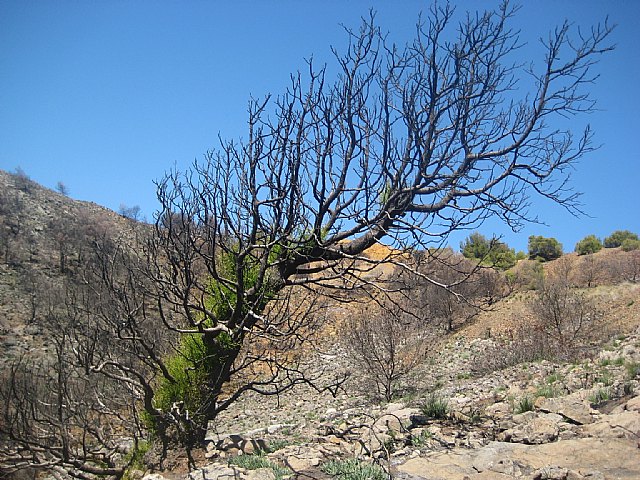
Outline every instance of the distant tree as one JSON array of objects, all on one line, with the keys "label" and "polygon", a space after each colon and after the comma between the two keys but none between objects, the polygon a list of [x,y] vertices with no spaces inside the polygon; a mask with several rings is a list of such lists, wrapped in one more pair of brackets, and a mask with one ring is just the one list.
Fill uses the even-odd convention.
[{"label": "distant tree", "polygon": [[517,260],[515,250],[508,247],[506,243],[502,242],[495,237],[490,239],[477,232],[473,232],[465,241],[461,243],[461,252],[466,258],[478,260],[481,263],[505,270],[515,265]]},{"label": "distant tree", "polygon": [[580,276],[583,284],[590,288],[596,285],[598,280],[601,276],[602,268],[602,261],[598,260],[592,254],[588,254],[584,256],[580,266]]},{"label": "distant tree", "polygon": [[625,240],[639,240],[638,235],[628,230],[616,230],[609,236],[604,239],[604,246],[607,248],[616,248],[622,246]]},{"label": "distant tree", "polygon": [[594,235],[588,235],[577,243],[575,247],[575,252],[579,255],[583,255],[592,254],[597,252],[601,250],[603,246],[601,241]]},{"label": "distant tree", "polygon": [[640,249],[640,240],[631,238],[627,238],[622,242],[621,246],[623,251],[628,252]]},{"label": "distant tree", "polygon": [[624,253],[626,258],[621,259],[621,264],[619,269],[622,276],[623,280],[634,283],[640,281],[640,249],[636,249]]},{"label": "distant tree", "polygon": [[17,167],[13,175],[16,189],[26,192],[30,191],[34,184],[34,183],[21,167]]},{"label": "distant tree", "polygon": [[69,195],[69,191],[67,186],[62,181],[58,181],[56,185],[56,190],[61,194],[67,196]]},{"label": "distant tree", "polygon": [[491,248],[491,241],[485,236],[477,232],[474,232],[461,243],[461,252],[466,258],[482,260],[486,258]]},{"label": "distant tree", "polygon": [[528,246],[529,258],[533,260],[537,260],[550,261],[561,257],[563,253],[562,244],[557,239],[540,236],[535,236],[531,235],[528,240]]},{"label": "distant tree", "polygon": [[138,205],[131,206],[131,207],[121,203],[119,207],[118,212],[121,216],[137,221],[141,220],[141,207]]}]

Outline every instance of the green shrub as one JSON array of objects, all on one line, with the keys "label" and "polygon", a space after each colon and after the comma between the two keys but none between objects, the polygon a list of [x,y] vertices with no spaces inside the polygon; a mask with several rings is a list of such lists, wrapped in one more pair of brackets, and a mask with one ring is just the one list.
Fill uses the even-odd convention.
[{"label": "green shrub", "polygon": [[292,474],[288,468],[279,466],[279,465],[273,463],[262,454],[253,454],[251,455],[240,455],[230,458],[228,462],[229,465],[234,465],[249,470],[254,470],[264,468],[269,468],[274,472],[276,480],[280,480],[285,476]]},{"label": "green shrub", "polygon": [[[184,410],[188,412],[191,419],[197,421],[204,413],[204,409],[208,400],[208,382],[211,374],[220,368],[230,350],[236,348],[229,335],[223,332],[215,339],[215,343],[204,342],[202,334],[188,334],[181,337],[176,353],[164,360],[171,379],[163,377],[157,382],[154,398],[154,407],[167,413],[176,402],[182,402]],[[150,417],[145,417],[150,428],[154,431],[156,426]]]},{"label": "green shrub", "polygon": [[562,375],[555,373],[551,374],[546,378],[546,383],[548,384],[552,384],[560,381],[563,379]]},{"label": "green shrub", "polygon": [[628,238],[623,241],[621,245],[623,251],[627,252],[631,251],[638,250],[640,249],[640,240],[639,240]]},{"label": "green shrub", "polygon": [[123,475],[122,480],[130,480],[134,478],[131,473],[135,470],[139,470],[144,471],[146,468],[144,464],[144,457],[151,447],[151,442],[141,440],[136,443],[133,450],[125,456],[125,462],[128,466]]},{"label": "green shrub", "polygon": [[515,411],[516,414],[519,414],[534,410],[535,406],[534,407],[534,402],[532,398],[528,396],[526,396],[521,398],[516,406]]},{"label": "green shrub", "polygon": [[536,396],[540,397],[541,396],[547,398],[552,398],[558,396],[558,389],[552,385],[549,384],[545,385],[539,386],[536,392]]},{"label": "green shrub", "polygon": [[575,247],[575,252],[579,255],[593,254],[599,251],[603,248],[602,242],[594,235],[589,235],[578,242]]},{"label": "green shrub", "polygon": [[633,379],[637,377],[640,372],[640,362],[631,361],[625,364],[626,375],[628,379]]},{"label": "green shrub", "polygon": [[411,435],[410,440],[411,445],[418,448],[425,446],[430,439],[432,439],[433,435],[429,430],[422,430],[419,435]]},{"label": "green shrub", "polygon": [[606,402],[610,399],[610,392],[608,388],[601,388],[590,395],[588,399],[592,406],[596,406]]},{"label": "green shrub", "polygon": [[626,240],[633,240],[638,241],[639,239],[638,235],[628,230],[616,230],[609,236],[604,239],[604,246],[607,248],[616,248],[622,246]]},{"label": "green shrub", "polygon": [[[223,321],[229,319],[237,302],[237,290],[233,284],[239,284],[237,276],[241,276],[243,292],[249,290],[256,285],[260,274],[261,265],[258,259],[246,257],[241,262],[232,251],[217,256],[216,267],[220,279],[228,279],[228,283],[222,280],[211,281],[207,303],[207,308],[215,314],[216,318]],[[269,282],[265,281],[258,296],[258,301],[250,306],[254,311],[261,312],[269,301],[274,298],[275,292]],[[269,262],[274,261],[280,249],[274,248],[270,253]],[[244,303],[243,308],[248,309],[249,305]],[[247,311],[239,312],[244,315]]]},{"label": "green shrub", "polygon": [[271,461],[264,456],[259,454],[253,454],[249,455],[245,454],[232,457],[229,460],[229,465],[235,465],[249,470],[253,470],[261,468],[270,468],[274,465]]},{"label": "green shrub", "polygon": [[420,410],[423,415],[429,418],[436,419],[445,419],[448,414],[448,402],[439,395],[432,392],[425,400],[420,407]]},{"label": "green shrub", "polygon": [[517,257],[514,249],[509,248],[507,244],[495,238],[488,239],[483,235],[477,232],[473,232],[465,241],[461,243],[461,253],[467,258],[477,260],[486,265],[494,266],[503,270],[507,270],[515,265],[517,261]]},{"label": "green shrub", "polygon": [[[201,428],[206,428],[206,410],[208,403],[215,400],[212,396],[212,383],[220,380],[224,365],[236,353],[239,346],[226,331],[216,336],[205,338],[203,334],[183,334],[180,338],[174,354],[163,360],[170,378],[162,377],[156,382],[153,403],[155,408],[163,412],[168,412],[176,402],[180,402],[188,414],[191,422]],[[256,300],[249,304],[245,302],[241,305],[242,312],[234,312],[237,301],[237,283],[245,292],[255,286],[260,276],[260,265],[256,259],[244,258],[241,262],[234,252],[232,244],[229,251],[216,256],[216,267],[220,280],[211,280],[206,301],[207,309],[213,313],[212,318],[207,318],[204,323],[204,327],[214,327],[213,322],[226,322],[234,313],[247,314],[249,307],[260,312],[273,297],[274,292],[268,282],[264,282]],[[156,430],[155,418],[146,413],[143,419],[152,430]],[[270,254],[277,255],[275,250]],[[242,278],[241,283],[236,278]]]},{"label": "green shrub", "polygon": [[333,460],[326,463],[320,469],[325,473],[341,480],[386,480],[390,477],[380,466],[371,464],[355,459],[349,459],[345,460]]},{"label": "green shrub", "polygon": [[466,415],[470,424],[477,424],[481,422],[482,418],[482,412],[479,408],[471,407]]},{"label": "green shrub", "polygon": [[561,257],[563,253],[562,244],[554,238],[548,238],[541,236],[537,236],[531,235],[528,240],[529,259],[536,260],[550,261]]},{"label": "green shrub", "polygon": [[[278,439],[269,442],[268,445],[266,453],[272,453],[282,449],[290,445],[291,445],[291,441],[283,439]],[[286,435],[285,430],[282,430],[282,433]]]},{"label": "green shrub", "polygon": [[610,372],[606,371],[596,378],[596,381],[603,384],[605,386],[609,386],[613,384],[613,376]]}]

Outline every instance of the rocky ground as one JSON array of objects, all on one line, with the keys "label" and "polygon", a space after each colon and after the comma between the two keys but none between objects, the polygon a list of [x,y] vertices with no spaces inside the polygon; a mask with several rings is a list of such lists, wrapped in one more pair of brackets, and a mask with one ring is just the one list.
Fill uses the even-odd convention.
[{"label": "rocky ground", "polygon": [[[557,364],[546,361],[525,363],[483,375],[470,373],[478,352],[491,351],[492,339],[453,338],[417,375],[424,380],[417,391],[392,403],[371,405],[364,394],[341,393],[335,397],[299,389],[276,398],[246,397],[211,425],[206,451],[201,453],[200,468],[188,474],[162,474],[174,478],[205,479],[222,478],[270,479],[275,478],[331,478],[322,468],[330,459],[357,459],[379,465],[395,479],[500,479],[514,478],[537,479],[640,479],[640,328],[632,333],[616,337],[595,357],[571,364]],[[317,366],[324,362],[336,368],[347,368],[344,358],[334,354],[317,358]],[[435,407],[439,401],[446,403],[446,412],[439,419]],[[255,465],[249,462],[261,452],[262,460]]]}]

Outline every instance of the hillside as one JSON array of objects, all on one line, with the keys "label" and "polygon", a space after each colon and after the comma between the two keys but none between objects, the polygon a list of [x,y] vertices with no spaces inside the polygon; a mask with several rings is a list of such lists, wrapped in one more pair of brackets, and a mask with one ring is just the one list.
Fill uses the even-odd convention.
[{"label": "hillside", "polygon": [[[451,303],[455,318],[442,321],[440,306],[452,300],[387,264],[366,270],[368,282],[385,281],[372,293],[352,293],[350,297],[321,299],[317,322],[299,335],[311,335],[300,351],[287,351],[287,360],[310,373],[306,376],[336,387],[322,391],[302,382],[295,388],[264,397],[249,390],[210,424],[205,443],[191,451],[198,468],[189,479],[238,478],[256,479],[334,477],[326,462],[357,458],[364,466],[372,462],[401,479],[529,478],[534,479],[639,478],[640,468],[637,463],[640,415],[640,252],[606,249],[586,257],[569,254],[546,264],[522,260],[508,275],[484,270],[470,274],[471,289],[463,291],[478,304]],[[0,171],[0,367],[6,373],[24,358],[47,358],[57,347],[42,326],[66,313],[66,284],[87,287],[94,246],[108,237],[132,246],[149,228],[92,203],[76,201],[38,185],[26,178]],[[128,478],[167,479],[187,478],[188,464],[184,450],[173,446],[162,463],[158,446],[135,458],[127,418],[119,428],[106,428],[96,437],[115,454],[104,462],[129,458]],[[374,325],[376,336],[393,335],[386,318],[401,319],[395,362],[411,364],[394,382],[389,401],[382,400],[373,375],[357,361],[358,338],[351,335],[356,325]],[[563,314],[580,322],[567,345],[556,343],[574,323],[550,334],[539,318],[546,285],[566,302]],[[91,384],[92,392],[110,397],[125,412],[126,394]],[[392,252],[380,244],[366,253],[372,260],[383,260]],[[308,291],[294,290],[289,302],[303,304],[311,297]],[[439,278],[452,272],[427,265],[425,271]],[[389,291],[391,309],[381,311],[383,287]],[[0,453],[12,451],[12,439],[0,437]],[[154,331],[153,341],[166,341],[170,334]],[[451,252],[440,258],[455,258],[459,269],[467,265]],[[107,338],[100,348],[115,349],[116,342]],[[92,411],[99,419],[108,413],[106,408]],[[1,468],[13,473],[9,459]],[[382,369],[390,369],[390,362],[383,360]],[[264,375],[265,371],[253,370],[250,375]],[[371,343],[375,350],[385,344]],[[56,385],[46,386],[55,393]]]},{"label": "hillside", "polygon": [[111,237],[133,238],[138,230],[145,227],[94,203],[75,200],[46,188],[19,174],[11,174],[0,170],[0,366],[8,359],[17,358],[23,350],[45,347],[47,342],[38,335],[39,331],[35,323],[36,317],[43,314],[44,297],[59,295],[61,286],[66,281],[79,280],[83,273],[83,265],[96,239]]}]

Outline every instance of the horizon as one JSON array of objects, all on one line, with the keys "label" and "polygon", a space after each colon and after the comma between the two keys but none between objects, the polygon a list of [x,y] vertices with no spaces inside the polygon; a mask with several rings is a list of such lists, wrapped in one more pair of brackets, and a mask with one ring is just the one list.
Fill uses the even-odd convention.
[{"label": "horizon", "polygon": [[[71,198],[94,202],[117,212],[120,205],[139,206],[149,221],[156,209],[154,181],[171,168],[184,169],[217,145],[217,137],[241,139],[246,129],[245,110],[250,95],[259,98],[285,90],[289,74],[304,68],[304,57],[331,64],[329,45],[343,49],[346,37],[340,24],[356,28],[371,6],[378,11],[377,24],[401,43],[417,20],[417,11],[428,9],[429,2],[409,1],[399,10],[389,2],[325,2],[319,5],[289,1],[263,3],[239,2],[233,5],[159,2],[52,3],[36,2],[0,2],[0,129],[4,133],[0,148],[0,168],[12,174],[19,167],[34,181],[53,190],[57,182],[65,183]],[[543,2],[524,4],[511,22],[528,44],[522,48],[522,58],[536,60],[536,41],[566,17],[587,29],[609,14],[611,23],[619,24],[611,37],[617,48],[601,57],[593,72],[601,77],[590,90],[599,110],[576,118],[576,135],[589,121],[596,132],[595,142],[604,146],[582,159],[574,175],[573,187],[582,192],[585,216],[577,219],[560,206],[535,198],[530,209],[549,225],[528,224],[517,234],[495,221],[451,235],[448,244],[458,252],[460,242],[475,230],[488,237],[494,234],[518,251],[526,251],[530,234],[557,238],[570,253],[577,242],[592,233],[602,239],[616,230],[640,231],[640,216],[637,212],[636,183],[640,176],[640,157],[632,143],[634,136],[633,119],[640,106],[634,79],[640,78],[640,57],[635,46],[639,37],[635,25],[640,18],[640,2]],[[469,1],[452,2],[460,13],[479,4]]]},{"label": "horizon", "polygon": [[[123,212],[122,209],[116,210],[96,203],[90,200],[75,199],[56,186],[55,188],[43,185],[30,178],[26,173],[20,169],[13,172],[0,169],[0,173],[3,172],[11,176],[23,176],[28,180],[34,182],[40,187],[45,189],[52,193],[66,197],[71,201],[93,204],[108,210],[114,214],[134,221],[146,225],[154,225],[155,219],[146,217],[136,210],[136,217],[129,215],[130,212]],[[456,246],[446,243],[442,246],[437,248],[445,249],[450,248],[455,252],[462,254],[462,244]],[[612,250],[619,247],[604,247],[604,239],[617,231],[628,231],[628,229],[620,228],[603,237],[598,237],[602,244],[602,249]],[[503,242],[517,254],[523,253],[529,255],[528,248],[518,249],[507,242]],[[468,230],[469,232],[461,242],[468,240],[473,233],[480,233],[487,237],[487,241],[492,239],[478,230]],[[562,255],[572,254],[576,253],[574,249],[568,249],[560,242],[563,249]],[[385,242],[384,239],[377,244],[390,249],[393,245]],[[557,239],[551,234],[548,238]],[[631,232],[639,236],[639,232]],[[131,207],[140,207],[136,205]],[[375,246],[369,248],[376,248]]]}]

